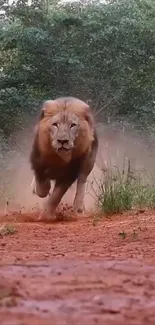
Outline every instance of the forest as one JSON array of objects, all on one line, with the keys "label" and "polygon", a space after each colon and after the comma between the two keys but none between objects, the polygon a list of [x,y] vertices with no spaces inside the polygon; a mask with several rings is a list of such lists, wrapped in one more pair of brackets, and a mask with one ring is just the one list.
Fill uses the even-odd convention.
[{"label": "forest", "polygon": [[151,0],[111,0],[104,2],[97,1],[61,2],[54,0],[18,0],[10,3],[6,0],[1,0],[0,23],[0,131],[3,136],[8,137],[16,130],[23,129],[37,113],[42,101],[48,99],[60,96],[75,96],[90,103],[99,122],[123,125],[129,125],[141,131],[146,130],[153,138],[155,130],[155,20],[155,2]]}]

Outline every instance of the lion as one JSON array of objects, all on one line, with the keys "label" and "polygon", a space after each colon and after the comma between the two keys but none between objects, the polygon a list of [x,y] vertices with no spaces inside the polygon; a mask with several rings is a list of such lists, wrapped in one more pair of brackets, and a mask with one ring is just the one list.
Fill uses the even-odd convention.
[{"label": "lion", "polygon": [[[73,207],[74,212],[82,213],[85,211],[84,198],[87,179],[94,166],[98,148],[98,138],[93,115],[90,107],[85,102],[73,97],[64,97],[46,101],[44,103],[41,110],[39,120],[37,125],[31,152],[30,155],[30,162],[34,175],[32,186],[32,192],[41,198],[45,198],[49,194],[48,213],[49,216],[53,215],[62,198],[74,182],[77,181],[76,192]],[[55,185],[52,194],[49,193],[51,188],[51,181],[55,181]]]}]

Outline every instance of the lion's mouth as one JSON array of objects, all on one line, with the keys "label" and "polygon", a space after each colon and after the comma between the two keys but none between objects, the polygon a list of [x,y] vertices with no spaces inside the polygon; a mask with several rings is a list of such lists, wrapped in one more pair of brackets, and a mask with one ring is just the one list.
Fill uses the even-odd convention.
[{"label": "lion's mouth", "polygon": [[59,148],[58,151],[70,151],[70,149],[62,146],[62,147]]}]

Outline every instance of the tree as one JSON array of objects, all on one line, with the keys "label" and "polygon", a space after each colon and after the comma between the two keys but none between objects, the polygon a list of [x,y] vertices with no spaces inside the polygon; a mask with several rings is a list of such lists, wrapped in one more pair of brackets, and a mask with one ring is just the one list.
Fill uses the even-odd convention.
[{"label": "tree", "polygon": [[110,119],[119,121],[128,120],[139,124],[144,127],[154,128],[155,102],[154,84],[155,80],[155,41],[154,37],[155,29],[155,4],[147,0],[120,0],[101,3],[97,1],[87,2],[77,2],[65,5],[50,1],[32,1],[31,6],[24,0],[19,0],[6,8],[6,16],[0,27],[0,38],[1,44],[0,57],[2,62],[0,98],[1,128],[9,135],[15,124],[20,122],[22,128],[25,124],[25,117],[34,116],[42,100],[64,95],[76,96],[90,102],[99,119],[106,122]]}]

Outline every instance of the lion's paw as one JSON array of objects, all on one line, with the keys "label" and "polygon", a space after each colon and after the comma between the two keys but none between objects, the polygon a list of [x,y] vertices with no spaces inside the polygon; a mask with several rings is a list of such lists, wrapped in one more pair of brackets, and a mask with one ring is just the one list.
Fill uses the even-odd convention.
[{"label": "lion's paw", "polygon": [[73,209],[74,213],[81,213],[81,214],[85,212],[85,207],[83,202],[76,202],[76,200],[73,206]]}]

